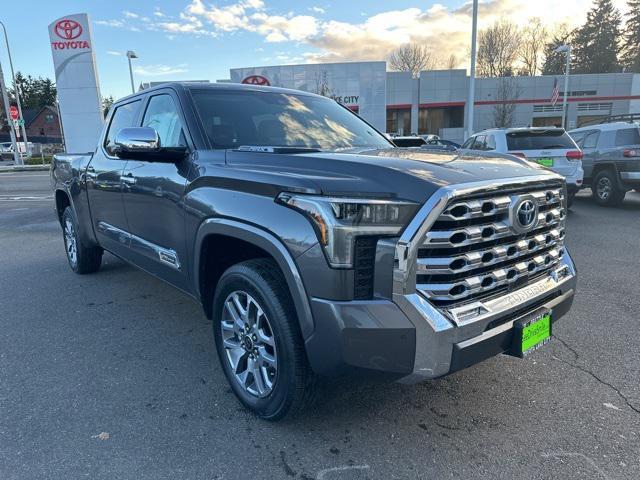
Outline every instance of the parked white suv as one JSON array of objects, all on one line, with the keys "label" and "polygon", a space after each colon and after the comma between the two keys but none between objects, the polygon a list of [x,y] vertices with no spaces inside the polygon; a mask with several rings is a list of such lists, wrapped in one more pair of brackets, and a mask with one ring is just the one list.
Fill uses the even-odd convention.
[{"label": "parked white suv", "polygon": [[551,127],[529,127],[525,128],[501,128],[491,129],[476,133],[467,139],[458,152],[463,154],[478,151],[492,151],[514,155],[527,160],[535,162],[565,177],[569,196],[567,203],[571,204],[576,193],[582,186],[583,181],[582,152],[571,137],[566,133],[564,129]]}]

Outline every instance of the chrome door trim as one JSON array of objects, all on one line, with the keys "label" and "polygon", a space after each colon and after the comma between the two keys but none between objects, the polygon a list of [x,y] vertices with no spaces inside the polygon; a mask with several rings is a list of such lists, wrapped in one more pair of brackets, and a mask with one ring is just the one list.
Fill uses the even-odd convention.
[{"label": "chrome door trim", "polygon": [[120,243],[127,244],[131,248],[151,259],[176,270],[181,270],[182,266],[176,251],[172,249],[163,247],[142,238],[124,230],[102,221],[98,222],[98,230],[105,235]]}]

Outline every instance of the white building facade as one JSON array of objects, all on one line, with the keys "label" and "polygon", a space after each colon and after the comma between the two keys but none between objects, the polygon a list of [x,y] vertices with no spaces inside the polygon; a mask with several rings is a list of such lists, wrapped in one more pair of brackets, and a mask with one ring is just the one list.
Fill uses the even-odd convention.
[{"label": "white building facade", "polygon": [[[464,139],[468,86],[469,78],[464,70],[447,70],[423,71],[416,80],[408,72],[386,72],[386,62],[353,62],[349,63],[317,64],[239,68],[230,70],[231,81],[235,83],[252,83],[298,89],[331,97],[351,108],[381,131],[402,134],[437,134],[444,138],[460,142]],[[499,126],[560,126],[562,114],[562,90],[559,101],[554,105],[550,102],[555,79],[561,87],[565,78],[557,76],[494,78],[476,78],[476,96],[474,106],[474,131]],[[640,74],[626,73],[571,75],[568,95],[567,128],[574,128],[610,115],[640,113]]]}]

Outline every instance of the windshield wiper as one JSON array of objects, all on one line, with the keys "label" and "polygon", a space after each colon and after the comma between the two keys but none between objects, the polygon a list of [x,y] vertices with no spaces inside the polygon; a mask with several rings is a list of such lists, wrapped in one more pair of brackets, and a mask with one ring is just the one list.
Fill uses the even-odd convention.
[{"label": "windshield wiper", "polygon": [[309,147],[287,146],[270,146],[248,145],[243,145],[239,147],[238,146],[237,151],[247,152],[270,153],[283,154],[306,153],[320,152],[321,150],[318,148]]}]

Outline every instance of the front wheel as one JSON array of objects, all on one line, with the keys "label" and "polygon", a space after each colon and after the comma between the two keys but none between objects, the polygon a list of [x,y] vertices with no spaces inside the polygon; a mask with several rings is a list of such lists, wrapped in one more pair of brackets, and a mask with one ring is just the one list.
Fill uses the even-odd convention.
[{"label": "front wheel", "polygon": [[96,271],[100,268],[103,253],[103,249],[99,247],[88,247],[82,244],[78,232],[77,222],[73,211],[71,207],[66,207],[62,216],[62,223],[64,243],[69,265],[74,272],[80,274],[92,273]]},{"label": "front wheel", "polygon": [[603,170],[598,173],[595,178],[592,187],[594,197],[598,204],[605,206],[617,206],[623,202],[626,192],[619,188],[616,175],[612,170]]},{"label": "front wheel", "polygon": [[315,391],[315,376],[308,363],[293,303],[284,279],[276,263],[269,259],[253,259],[230,267],[219,280],[213,302],[214,319],[213,324],[217,352],[226,377],[234,393],[244,405],[264,419],[277,420],[303,409],[313,400]]}]

